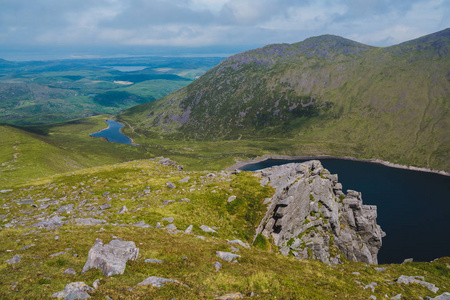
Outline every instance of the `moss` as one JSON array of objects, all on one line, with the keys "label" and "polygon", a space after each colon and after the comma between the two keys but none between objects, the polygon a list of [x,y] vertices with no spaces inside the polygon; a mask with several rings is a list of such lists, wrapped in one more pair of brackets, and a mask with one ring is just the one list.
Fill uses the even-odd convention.
[{"label": "moss", "polygon": [[256,238],[254,243],[253,244],[254,247],[258,249],[267,251],[270,250],[271,246],[271,245],[267,238],[260,234],[258,234]]},{"label": "moss", "polygon": [[309,196],[310,201],[315,201],[314,195],[311,193]]}]

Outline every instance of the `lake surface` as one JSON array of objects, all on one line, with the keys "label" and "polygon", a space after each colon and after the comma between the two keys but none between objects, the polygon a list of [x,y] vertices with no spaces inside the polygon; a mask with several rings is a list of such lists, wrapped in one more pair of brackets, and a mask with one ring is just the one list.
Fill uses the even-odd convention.
[{"label": "lake surface", "polygon": [[[377,222],[386,233],[386,237],[382,239],[383,244],[378,255],[379,263],[400,263],[406,258],[412,258],[416,261],[430,261],[439,257],[450,256],[450,176],[446,176],[432,173],[393,168],[378,164],[346,160],[332,159],[320,159],[323,166],[333,174],[338,174],[339,181],[343,186],[343,191],[350,189],[362,192],[363,203],[369,205],[377,205],[378,211]],[[253,171],[272,166],[288,163],[306,161],[268,160],[263,162],[248,165],[240,169]]]},{"label": "lake surface", "polygon": [[92,134],[89,136],[98,137],[102,137],[106,138],[108,142],[117,143],[127,144],[130,145],[134,145],[131,139],[120,132],[120,129],[125,126],[113,120],[107,120],[106,122],[108,123],[109,127],[98,132]]}]

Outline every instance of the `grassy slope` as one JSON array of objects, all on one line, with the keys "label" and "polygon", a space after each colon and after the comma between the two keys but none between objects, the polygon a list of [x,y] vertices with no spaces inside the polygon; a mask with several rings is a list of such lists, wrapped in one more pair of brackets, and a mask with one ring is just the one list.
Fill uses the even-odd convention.
[{"label": "grassy slope", "polygon": [[[362,45],[340,38],[327,36],[309,39],[301,43],[290,45],[273,45],[236,55],[226,60],[193,83],[161,100],[132,108],[118,117],[128,122],[141,137],[140,143],[147,143],[146,139],[162,137],[175,140],[194,139],[206,150],[207,144],[201,140],[240,140],[236,144],[243,148],[252,141],[263,144],[268,138],[274,142],[259,151],[283,154],[302,155],[323,154],[364,158],[378,158],[397,163],[446,170],[450,170],[450,151],[449,96],[450,84],[447,73],[450,67],[449,40],[450,29],[410,42],[386,48],[376,48]],[[309,111],[300,107],[313,100]],[[216,149],[217,154],[226,153],[229,149]]]},{"label": "grassy slope", "polygon": [[[273,192],[270,188],[261,187],[257,179],[247,172],[235,175],[217,173],[212,177],[204,177],[208,172],[181,172],[148,160],[132,162],[77,171],[16,186],[13,192],[0,195],[0,215],[7,215],[0,223],[3,228],[6,223],[13,222],[17,227],[0,229],[0,297],[5,298],[41,299],[61,290],[70,282],[83,281],[90,285],[98,277],[101,281],[100,288],[91,294],[94,299],[104,299],[106,294],[115,299],[211,299],[216,295],[238,291],[248,296],[253,291],[261,299],[368,299],[372,294],[380,298],[402,294],[403,298],[416,299],[435,295],[424,287],[415,284],[407,285],[396,284],[394,280],[401,275],[424,276],[426,281],[436,284],[440,289],[439,294],[450,289],[449,258],[442,258],[432,263],[410,263],[402,265],[385,265],[387,271],[379,272],[372,267],[361,263],[345,263],[334,268],[316,261],[298,261],[291,257],[284,257],[263,244],[249,249],[241,248],[238,254],[242,256],[236,264],[220,261],[224,267],[216,273],[212,264],[220,259],[215,256],[215,251],[230,251],[230,246],[226,245],[226,239],[238,238],[244,241],[250,241],[256,224],[265,211],[262,201]],[[95,239],[100,237],[107,244],[113,236],[135,242],[140,251],[138,261],[128,263],[124,274],[106,278],[97,270],[80,273]],[[84,198],[88,200],[84,207],[62,215],[69,221],[77,217],[94,217],[126,226],[77,226],[69,223],[56,230],[23,228],[55,212],[60,206],[72,203],[77,207]],[[153,226],[164,217],[174,217],[174,224],[183,231],[190,224],[194,225],[193,235],[184,234],[169,234],[165,230],[136,228],[127,224],[142,221]],[[149,275],[176,279],[190,287],[170,283],[162,288],[135,286]],[[26,205],[17,205],[16,201],[32,198],[37,205],[44,204],[35,200],[51,197],[49,209],[43,210]],[[112,208],[101,211],[97,207],[107,201],[102,194],[109,190]],[[202,224],[219,227],[216,233],[204,233],[198,228]],[[21,263],[14,265],[3,263],[16,254],[21,255]],[[162,201],[169,199],[177,200],[188,196],[190,202],[175,202],[164,206]],[[165,261],[160,265],[145,263],[146,258],[156,258]],[[378,283],[374,292],[362,287],[372,282]],[[78,275],[66,275],[61,273],[68,268],[74,268]],[[130,211],[124,214],[116,213],[125,204]],[[232,194],[238,198],[230,204],[225,200]],[[176,184],[175,190],[166,187],[167,180]],[[63,250],[67,254],[54,257],[49,255]],[[186,184],[178,181],[187,176],[191,178]],[[21,248],[32,243],[37,245],[23,251]],[[204,241],[194,235],[205,236]],[[58,204],[52,204],[54,200],[59,200]]]}]

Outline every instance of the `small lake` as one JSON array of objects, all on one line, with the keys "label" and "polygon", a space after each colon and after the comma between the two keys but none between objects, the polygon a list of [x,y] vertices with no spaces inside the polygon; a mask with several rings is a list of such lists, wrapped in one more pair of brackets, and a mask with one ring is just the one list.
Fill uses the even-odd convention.
[{"label": "small lake", "polygon": [[109,127],[98,132],[91,134],[90,135],[90,136],[95,137],[102,137],[106,138],[108,142],[126,144],[130,145],[134,145],[131,139],[120,132],[120,129],[125,126],[124,125],[112,120],[107,120],[108,126]]},{"label": "small lake", "polygon": [[[383,244],[378,255],[379,263],[400,263],[406,258],[412,258],[416,261],[430,261],[438,257],[450,256],[450,176],[432,173],[393,168],[373,163],[335,159],[320,159],[323,166],[333,174],[338,174],[339,181],[343,186],[343,191],[350,189],[362,192],[363,203],[369,205],[377,205],[378,211],[377,222],[386,233],[386,237],[382,239]],[[241,170],[253,171],[272,166],[301,161],[278,160],[267,160],[262,162],[243,166]]]}]

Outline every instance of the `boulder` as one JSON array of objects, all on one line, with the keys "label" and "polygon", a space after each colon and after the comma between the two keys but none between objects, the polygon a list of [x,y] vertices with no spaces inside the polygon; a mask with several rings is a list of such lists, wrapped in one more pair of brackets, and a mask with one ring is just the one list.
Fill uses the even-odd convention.
[{"label": "boulder", "polygon": [[245,248],[250,248],[250,245],[247,243],[245,243],[238,239],[234,240],[232,240],[227,242],[228,245],[233,245],[237,244]]},{"label": "boulder", "polygon": [[431,300],[450,300],[450,293],[448,292],[444,292],[444,293],[434,298],[429,299]]},{"label": "boulder", "polygon": [[63,274],[76,275],[76,271],[72,268],[69,268],[64,271],[63,270]]},{"label": "boulder", "polygon": [[211,233],[215,233],[216,231],[210,227],[205,225],[201,225],[200,228],[202,230],[205,232]]},{"label": "boulder", "polygon": [[14,257],[10,259],[5,261],[6,263],[10,264],[14,264],[19,263],[21,259],[19,255],[14,255]]},{"label": "boulder", "polygon": [[222,264],[221,263],[216,261],[214,264],[214,266],[217,273],[222,267]]},{"label": "boulder", "polygon": [[44,228],[48,230],[52,230],[57,228],[63,225],[68,222],[62,220],[66,217],[54,216],[49,219],[42,221],[39,222],[32,225],[31,226],[31,227]]},{"label": "boulder", "polygon": [[408,276],[402,275],[397,279],[397,283],[404,284],[408,284],[412,283],[419,284],[426,287],[427,288],[431,291],[435,293],[437,293],[439,289],[434,284],[427,282],[422,279],[424,279],[423,277],[413,276]]},{"label": "boulder", "polygon": [[101,225],[106,223],[106,221],[102,219],[88,218],[76,218],[74,221],[76,225],[83,225],[87,226],[96,225]]},{"label": "boulder", "polygon": [[102,240],[98,239],[93,247],[89,250],[87,261],[83,269],[82,274],[92,268],[94,268],[102,270],[103,274],[108,277],[117,274],[123,274],[128,260],[137,260],[139,253],[139,248],[136,248],[135,243],[131,241],[112,240],[109,244],[103,245]]},{"label": "boulder", "polygon": [[[65,298],[69,296],[69,294],[79,291],[81,292],[85,292],[85,293],[94,291],[94,289],[90,287],[83,282],[73,282],[65,286],[64,290],[53,294],[51,298],[59,298],[57,299]],[[71,298],[74,299],[78,299],[76,298]],[[84,298],[79,298],[82,299],[86,299]]]},{"label": "boulder", "polygon": [[141,286],[151,285],[150,284],[154,287],[162,287],[167,283],[172,282],[176,283],[180,283],[179,281],[172,279],[168,279],[154,276],[150,276],[141,282],[136,285]]},{"label": "boulder", "polygon": [[226,261],[231,262],[237,262],[237,258],[239,258],[242,256],[229,252],[216,251],[216,255],[220,258]]}]

